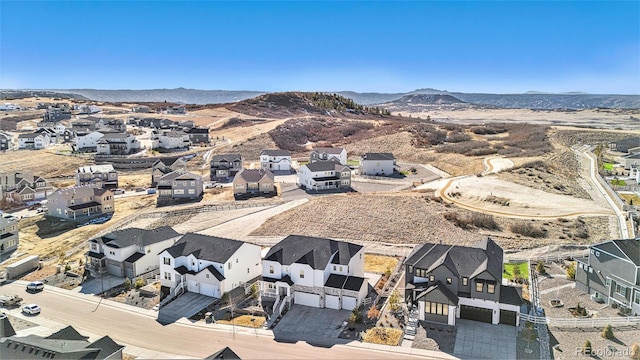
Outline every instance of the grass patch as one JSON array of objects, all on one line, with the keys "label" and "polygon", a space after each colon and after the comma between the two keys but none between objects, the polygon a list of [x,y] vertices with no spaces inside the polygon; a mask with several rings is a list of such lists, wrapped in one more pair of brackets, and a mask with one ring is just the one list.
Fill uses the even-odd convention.
[{"label": "grass patch", "polygon": [[611,182],[612,185],[617,186],[625,186],[627,185],[625,180],[617,179],[612,179]]},{"label": "grass patch", "polygon": [[610,163],[603,163],[603,166],[604,170],[611,171],[613,171],[614,164]]},{"label": "grass patch", "polygon": [[640,205],[640,198],[638,195],[632,194],[619,194],[621,193],[618,194],[627,204],[632,205]]},{"label": "grass patch", "polygon": [[360,164],[359,160],[348,159],[347,161],[347,165],[358,165]]},{"label": "grass patch", "polygon": [[248,315],[241,315],[229,321],[225,320],[216,320],[216,323],[230,325],[242,326],[247,327],[254,328],[258,328],[262,327],[265,322],[266,321],[264,317],[260,317]]},{"label": "grass patch", "polygon": [[364,271],[367,272],[382,274],[385,273],[387,268],[393,270],[397,264],[399,260],[397,258],[390,256],[386,256],[370,254],[365,254],[365,258]]},{"label": "grass patch", "polygon": [[503,277],[511,279],[512,277],[513,279],[514,272],[514,268],[519,268],[520,272],[520,277],[521,275],[524,279],[528,279],[529,274],[528,270],[528,266],[527,262],[524,262],[520,263],[505,263],[504,266],[504,270]]},{"label": "grass patch", "polygon": [[366,331],[363,341],[365,342],[384,345],[397,346],[403,333],[400,329],[389,328],[375,327]]},{"label": "grass patch", "polygon": [[298,163],[300,166],[308,164],[310,162],[307,160],[305,161],[298,161]]}]

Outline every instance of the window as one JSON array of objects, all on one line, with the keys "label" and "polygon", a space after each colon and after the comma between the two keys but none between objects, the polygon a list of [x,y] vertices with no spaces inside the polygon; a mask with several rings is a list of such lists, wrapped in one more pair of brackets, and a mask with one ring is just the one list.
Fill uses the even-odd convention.
[{"label": "window", "polygon": [[433,275],[429,275],[429,281],[431,282],[435,281],[435,276]]},{"label": "window", "polygon": [[248,267],[247,269],[247,273],[250,273],[250,269]]},{"label": "window", "polygon": [[495,284],[488,283],[487,286],[487,292],[490,294],[494,294],[495,292]]},{"label": "window", "polygon": [[411,273],[413,273],[413,266],[409,266],[408,268],[408,272]]},{"label": "window", "polygon": [[169,272],[164,272],[164,279],[167,280],[171,280],[171,273]]},{"label": "window", "polygon": [[300,278],[304,278],[304,270],[300,270]]},{"label": "window", "polygon": [[337,266],[333,265],[333,270],[336,271],[336,267]]},{"label": "window", "polygon": [[476,283],[476,291],[479,292],[483,292],[484,284],[484,283],[479,281],[477,282]]},{"label": "window", "polygon": [[462,280],[462,284],[463,286],[467,286],[468,284],[468,279],[467,277],[463,277]]},{"label": "window", "polygon": [[599,251],[595,251],[595,256],[598,257],[599,257],[600,253]]},{"label": "window", "polygon": [[343,267],[341,265],[339,268],[339,271],[343,272],[341,271],[343,271]]},{"label": "window", "polygon": [[619,284],[616,284],[615,291],[618,294],[624,297],[626,296],[626,287],[623,286]]},{"label": "window", "polygon": [[230,261],[228,264],[228,269],[231,269],[232,265],[232,264]]},{"label": "window", "polygon": [[193,195],[195,194],[195,189],[188,189],[188,194]]},{"label": "window", "polygon": [[449,277],[446,279],[447,283],[447,284],[451,284],[452,283],[452,279]]},{"label": "window", "polygon": [[206,275],[207,280],[210,276],[210,274],[206,274]]},{"label": "window", "polygon": [[272,274],[274,273],[274,268],[275,267],[271,266],[269,268],[269,273]]},{"label": "window", "polygon": [[640,305],[640,291],[636,290],[635,293],[634,303]]},{"label": "window", "polygon": [[171,265],[171,259],[168,257],[164,257],[163,260],[164,265]]},{"label": "window", "polygon": [[236,263],[238,263],[239,259],[238,261],[238,257],[236,260]]},{"label": "window", "polygon": [[448,304],[439,303],[431,302],[426,302],[425,305],[425,313],[439,315],[448,316]]}]

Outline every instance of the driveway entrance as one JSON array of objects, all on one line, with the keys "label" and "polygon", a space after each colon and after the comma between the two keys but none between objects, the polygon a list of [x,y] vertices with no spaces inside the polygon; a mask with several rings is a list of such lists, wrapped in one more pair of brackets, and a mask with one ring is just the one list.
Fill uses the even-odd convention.
[{"label": "driveway entrance", "polygon": [[516,327],[508,325],[493,325],[471,320],[457,319],[456,324],[457,331],[454,351],[453,355],[462,359],[516,359]]}]

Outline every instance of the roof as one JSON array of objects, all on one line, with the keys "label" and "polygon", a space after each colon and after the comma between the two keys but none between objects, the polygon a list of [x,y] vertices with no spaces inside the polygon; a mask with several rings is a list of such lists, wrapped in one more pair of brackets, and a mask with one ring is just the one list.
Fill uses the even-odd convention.
[{"label": "roof", "polygon": [[162,157],[164,158],[160,158],[154,162],[153,167],[155,167],[160,163],[166,166],[166,167],[170,167],[177,161],[183,157]]},{"label": "roof", "polygon": [[71,326],[68,326],[46,337],[46,339],[70,340],[86,340],[90,337],[81,335],[76,329]]},{"label": "roof", "polygon": [[341,171],[347,166],[345,166],[334,160],[329,160],[325,161],[318,161],[304,165],[302,166],[306,166],[309,170],[313,172],[326,171]]},{"label": "roof", "polygon": [[106,141],[113,140],[119,140],[127,138],[130,136],[129,134],[116,132],[110,132],[102,131],[102,130],[98,132],[100,132],[104,134],[104,136],[100,139],[103,140],[108,140]]},{"label": "roof", "polygon": [[438,302],[442,302],[445,300],[452,305],[457,305],[459,300],[457,296],[454,294],[445,286],[439,281],[438,281],[432,285],[424,291],[417,295],[416,300],[426,297],[426,301],[435,300]]},{"label": "roof", "polygon": [[623,158],[628,159],[640,159],[640,153],[635,153],[628,155],[623,157]]},{"label": "roof", "polygon": [[344,290],[359,291],[361,288],[363,283],[367,281],[367,279],[362,277],[352,276],[348,276],[345,283],[343,287]]},{"label": "roof", "polygon": [[244,243],[241,241],[205,235],[193,233],[187,233],[180,238],[174,245],[166,249],[169,254],[175,258],[192,254],[198,259],[207,260],[218,263],[224,263],[229,260]]},{"label": "roof", "polygon": [[340,154],[345,150],[344,148],[324,147],[313,148],[312,152],[323,153],[339,155]]},{"label": "roof", "polygon": [[332,263],[344,265],[348,265],[351,258],[357,254],[363,247],[356,244],[331,239],[294,235],[290,235],[271,248],[265,257],[265,260],[275,261],[283,265],[290,265],[294,263],[307,264],[317,270],[321,269],[324,270],[333,256]]},{"label": "roof", "polygon": [[640,239],[622,239],[618,240],[612,240],[597,244],[591,247],[608,253],[623,259],[626,259],[630,261],[636,266],[640,266]]},{"label": "roof", "polygon": [[213,156],[211,161],[214,162],[226,161],[227,162],[241,161],[243,157],[239,154],[219,154]]},{"label": "roof", "polygon": [[361,156],[361,160],[372,160],[376,161],[389,160],[395,160],[395,158],[392,153],[366,153]]},{"label": "roof", "polygon": [[124,262],[129,263],[134,263],[138,260],[142,258],[145,254],[138,252],[136,252],[124,260]]},{"label": "roof", "polygon": [[104,359],[117,352],[124,348],[126,346],[118,344],[108,336],[105,336],[88,345],[89,348],[93,348],[100,349],[95,359]]},{"label": "roof", "polygon": [[189,135],[184,132],[180,131],[165,131],[164,133],[159,136],[162,136],[176,138],[181,138]]},{"label": "roof", "polygon": [[42,133],[32,133],[28,134],[21,134],[17,137],[20,139],[33,139],[37,137],[42,135]]},{"label": "roof", "polygon": [[201,178],[200,176],[186,171],[180,170],[176,170],[162,176],[158,181],[175,180],[179,179],[190,180],[196,180]]},{"label": "roof", "polygon": [[150,230],[138,228],[129,228],[112,232],[101,237],[99,239],[105,246],[113,248],[125,248],[134,245],[142,247],[164,241],[172,238],[179,237],[181,234],[177,232],[172,228],[168,226],[163,226],[158,228]]},{"label": "roof", "polygon": [[292,286],[294,283],[290,277],[289,275],[286,275],[281,278],[281,279],[263,276],[261,278],[262,281],[273,283],[278,282],[284,282],[288,284],[290,286]]},{"label": "roof", "polygon": [[75,199],[80,199],[88,197],[97,196],[101,196],[109,190],[99,188],[92,184],[92,185],[75,186],[70,188],[60,189],[50,196],[52,197],[59,196],[68,201]]},{"label": "roof", "polygon": [[262,169],[246,169],[242,168],[235,176],[243,179],[247,182],[258,182],[265,178],[269,179],[272,183],[274,180],[274,176],[272,172],[268,170]]},{"label": "roof", "polygon": [[273,149],[271,150],[262,150],[260,154],[260,155],[277,156],[291,156],[291,151],[287,150],[279,149]]},{"label": "roof", "polygon": [[500,292],[500,297],[499,302],[513,305],[520,306],[524,303],[521,295],[522,288],[518,287],[509,286],[501,285]]},{"label": "roof", "polygon": [[209,265],[204,269],[200,272],[207,270],[205,271],[208,271],[215,276],[218,281],[221,281],[225,279],[225,278],[213,265]]},{"label": "roof", "polygon": [[91,201],[91,202],[72,205],[68,206],[68,208],[74,211],[75,211],[92,207],[98,206],[102,205],[101,204],[95,201]]},{"label": "roof", "polygon": [[415,248],[405,261],[406,264],[423,269],[425,269],[429,272],[442,265],[446,266],[455,276],[467,277],[471,278],[485,271],[489,272],[492,276],[498,280],[502,279],[502,271],[503,251],[493,240],[487,238],[482,240],[473,247],[427,243]]},{"label": "roof", "polygon": [[15,329],[14,329],[9,320],[6,314],[2,313],[0,313],[0,338],[13,336],[16,335]]},{"label": "roof", "polygon": [[240,357],[227,346],[220,350],[204,358],[204,360],[225,359],[240,359]]},{"label": "roof", "polygon": [[104,164],[106,165],[97,165],[83,166],[78,168],[77,173],[106,173],[110,172],[115,171],[113,165],[109,164]]}]

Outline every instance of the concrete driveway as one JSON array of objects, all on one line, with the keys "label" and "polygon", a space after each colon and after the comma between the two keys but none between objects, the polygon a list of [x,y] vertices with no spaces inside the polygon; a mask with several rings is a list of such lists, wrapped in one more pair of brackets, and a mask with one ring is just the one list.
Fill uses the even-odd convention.
[{"label": "concrete driveway", "polygon": [[189,318],[197,313],[215,301],[217,299],[207,296],[189,292],[188,291],[159,310],[157,321],[162,324],[167,324],[172,323],[183,317]]},{"label": "concrete driveway", "polygon": [[456,319],[457,332],[455,346],[453,355],[461,359],[516,359],[516,339],[517,335],[515,326],[503,325],[495,325],[474,321],[462,319]]},{"label": "concrete driveway", "polygon": [[75,291],[86,294],[99,294],[110,289],[120,285],[124,283],[125,278],[121,277],[117,277],[109,274],[107,274],[99,278],[95,278],[88,281],[83,282],[81,286],[75,288],[71,291]]},{"label": "concrete driveway", "polygon": [[341,326],[344,321],[348,319],[351,311],[345,310],[321,309],[300,305],[294,305],[282,318],[277,324],[273,330],[274,336],[277,341],[289,342],[304,341],[312,345],[327,346],[331,346],[335,344],[349,342],[338,338],[341,331]]}]

